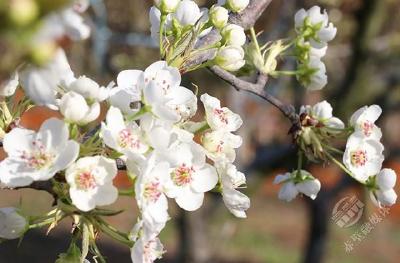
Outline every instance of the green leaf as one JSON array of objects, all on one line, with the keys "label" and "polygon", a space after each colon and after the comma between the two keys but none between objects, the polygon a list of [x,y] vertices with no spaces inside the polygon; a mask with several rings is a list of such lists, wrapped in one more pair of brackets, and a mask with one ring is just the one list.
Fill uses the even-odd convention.
[{"label": "green leaf", "polygon": [[72,242],[67,252],[68,253],[64,253],[60,254],[58,258],[55,262],[56,263],[77,263],[81,261],[81,252],[77,245],[73,242]]}]

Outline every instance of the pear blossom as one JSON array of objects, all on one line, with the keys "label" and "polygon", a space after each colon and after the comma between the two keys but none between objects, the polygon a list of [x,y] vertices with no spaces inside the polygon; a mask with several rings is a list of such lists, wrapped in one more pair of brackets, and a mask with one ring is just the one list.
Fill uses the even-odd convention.
[{"label": "pear blossom", "polygon": [[132,262],[148,263],[152,263],[156,260],[161,258],[164,252],[164,248],[159,238],[155,238],[151,240],[147,240],[143,238],[138,238],[140,239],[136,240],[134,245],[131,250],[131,256]]},{"label": "pear blossom", "polygon": [[0,83],[0,97],[2,96],[7,97],[12,96],[15,92],[17,88],[19,85],[19,76],[18,72],[14,72],[10,79],[7,80],[2,83]]},{"label": "pear blossom", "polygon": [[306,40],[309,41],[312,46],[316,48],[324,48],[327,44],[327,42],[331,41],[335,36],[337,31],[336,27],[334,27],[332,23],[329,23],[329,18],[325,9],[321,15],[321,8],[318,6],[312,6],[309,10],[301,9],[295,14],[295,25],[296,31],[300,34],[304,32],[311,31],[312,33],[305,36]]},{"label": "pear blossom", "polygon": [[237,217],[242,218],[246,218],[246,210],[248,210],[250,206],[250,200],[247,196],[236,189],[245,185],[246,181],[245,175],[237,170],[237,169],[233,164],[229,163],[217,163],[216,165],[218,173],[220,176],[223,200],[226,206],[231,213]]},{"label": "pear blossom", "polygon": [[109,95],[109,89],[104,87],[100,87],[98,83],[97,83],[91,79],[85,76],[81,76],[75,80],[69,85],[67,89],[71,91],[73,91],[81,95],[86,99],[91,99],[95,101],[99,101],[100,102],[105,100]]},{"label": "pear blossom", "polygon": [[174,12],[179,4],[180,4],[181,0],[154,0],[154,2],[158,9],[162,11],[164,13],[169,13]]},{"label": "pear blossom", "polygon": [[135,182],[135,194],[139,209],[140,209],[143,223],[144,233],[141,234],[150,238],[152,234],[160,232],[165,226],[165,224],[169,218],[168,211],[168,202],[163,189],[167,178],[169,177],[169,163],[163,161],[157,162],[154,154],[148,158],[146,166],[143,172],[137,178]]},{"label": "pear blossom", "polygon": [[[149,15],[151,27],[150,26],[151,36],[156,44],[159,45],[159,37],[161,18],[161,12],[158,8],[154,6],[150,8]],[[167,30],[171,28],[172,22],[172,16],[173,15],[170,14],[166,15],[166,20],[164,26]]]},{"label": "pear blossom", "polygon": [[375,186],[370,192],[370,196],[373,202],[379,207],[384,206],[391,206],[395,204],[397,199],[397,195],[393,188],[395,187],[396,181],[397,176],[394,170],[385,168],[380,171],[374,178],[375,182]]},{"label": "pear blossom", "polygon": [[209,18],[213,25],[217,28],[222,28],[227,24],[229,16],[229,14],[228,10],[223,7],[219,6],[214,6],[210,9],[209,14]]},{"label": "pear blossom", "polygon": [[50,118],[43,123],[38,132],[21,128],[15,128],[5,135],[3,143],[4,150],[9,156],[0,163],[0,181],[9,187],[15,187],[26,186],[30,184],[34,181],[38,181],[47,180],[51,178],[58,172],[63,170],[71,164],[78,157],[79,149],[79,144],[72,140],[68,140],[69,134],[67,126],[63,121],[55,118]]},{"label": "pear blossom", "polygon": [[352,134],[347,141],[346,148],[345,152],[343,156],[343,162],[348,169],[352,172],[354,177],[361,182],[365,182],[370,176],[378,174],[381,168],[384,159],[383,152],[384,148],[382,144],[378,141],[373,139],[366,139],[362,137],[358,134]]},{"label": "pear blossom", "polygon": [[101,130],[101,136],[107,146],[121,153],[131,152],[135,154],[141,155],[145,153],[150,149],[146,142],[144,133],[137,124],[137,123],[133,121],[126,123],[120,110],[117,108],[111,106],[108,111],[106,117],[106,123],[102,123]]},{"label": "pear blossom", "polygon": [[100,106],[99,102],[94,102],[93,104],[89,105],[83,96],[73,91],[70,91],[63,95],[59,103],[59,108],[61,113],[64,117],[66,121],[80,125],[84,125],[95,120],[99,117],[100,113]]},{"label": "pear blossom", "polygon": [[245,44],[246,40],[246,35],[245,35],[243,27],[239,26],[235,24],[228,24],[221,30],[221,34],[226,43],[226,45],[231,46],[242,46]]},{"label": "pear blossom", "polygon": [[12,207],[2,207],[4,208],[0,208],[0,238],[5,239],[15,239],[20,238],[27,229],[28,227],[28,222],[26,218],[19,213],[21,212],[17,209]]},{"label": "pear blossom", "polygon": [[368,138],[378,140],[382,137],[382,133],[380,128],[375,125],[376,120],[378,119],[382,112],[382,109],[377,105],[373,105],[369,106],[365,106],[359,109],[351,116],[350,121],[350,125],[354,127],[356,133],[359,133]]},{"label": "pear blossom", "polygon": [[233,132],[239,129],[243,122],[240,116],[234,113],[229,109],[225,107],[221,107],[220,101],[216,98],[209,95],[206,93],[200,96],[200,100],[203,102],[206,114],[206,119],[208,123],[212,130],[224,130],[229,132]]},{"label": "pear blossom", "polygon": [[317,57],[312,56],[309,60],[307,64],[302,64],[299,66],[300,70],[305,69],[306,73],[299,77],[299,80],[302,84],[306,88],[311,91],[320,90],[326,86],[327,82],[326,68],[324,63]]},{"label": "pear blossom", "polygon": [[181,0],[174,14],[173,15],[174,17],[182,26],[193,25],[202,17],[202,13],[196,2],[195,2],[191,0]]},{"label": "pear blossom", "polygon": [[288,173],[277,175],[274,180],[273,184],[279,184],[283,183],[283,184],[278,194],[278,198],[285,201],[289,202],[293,200],[299,194],[303,194],[308,196],[314,200],[317,196],[318,192],[320,191],[321,185],[318,179],[316,179],[309,173],[307,171],[301,170],[301,177],[299,181],[296,177],[297,171],[292,172],[294,173]]},{"label": "pear blossom", "polygon": [[43,43],[53,42],[63,38],[65,36],[75,41],[86,39],[90,36],[90,28],[85,22],[83,18],[80,13],[84,12],[87,9],[88,5],[82,1],[76,1],[72,6],[68,6],[60,11],[51,13],[44,18],[43,24],[33,38],[33,44],[39,46]]},{"label": "pear blossom", "polygon": [[229,9],[234,12],[240,12],[244,10],[248,5],[249,4],[249,0],[218,0],[218,5],[224,5]]},{"label": "pear blossom", "polygon": [[143,72],[139,70],[124,70],[119,73],[117,77],[117,87],[110,90],[109,95],[109,101],[111,105],[120,109],[123,113],[128,114],[132,114],[138,111],[138,108],[133,108],[132,110],[131,104],[136,102],[140,102],[141,98],[141,87],[140,83],[143,76]]},{"label": "pear blossom", "polygon": [[87,212],[98,206],[110,205],[115,202],[118,196],[118,190],[113,184],[113,180],[117,174],[117,167],[114,160],[100,156],[81,157],[77,162],[70,165],[66,170],[65,177],[70,187],[69,191],[72,202],[79,210]]},{"label": "pear blossom", "polygon": [[161,119],[173,122],[178,122],[189,118],[193,116],[197,110],[197,98],[192,91],[184,87],[180,86],[181,78],[180,74],[177,68],[171,67],[164,61],[158,61],[149,66],[144,72],[144,85],[143,92],[145,104],[151,107],[151,112]]},{"label": "pear blossom", "polygon": [[[318,103],[313,106],[302,106],[300,110],[300,114],[306,114],[310,117],[311,117],[313,121],[317,121],[316,125],[320,127],[322,123],[325,127],[341,130],[339,129],[344,129],[345,126],[343,122],[339,119],[333,116],[332,111],[333,113],[333,109],[332,107],[328,102],[324,100],[324,101]],[[330,132],[334,132],[334,129],[333,131]]]},{"label": "pear blossom", "polygon": [[217,55],[214,60],[215,60],[215,64],[228,71],[236,71],[243,67],[246,63],[244,59],[244,51],[241,47],[237,46],[227,46],[219,49]]},{"label": "pear blossom", "polygon": [[242,143],[242,138],[239,136],[231,133],[224,130],[217,130],[215,131],[210,131],[205,133],[202,137],[202,146],[206,149],[206,153],[209,158],[215,161],[218,160],[225,160],[231,162],[235,160],[236,156],[235,149],[240,147]]},{"label": "pear blossom", "polygon": [[201,146],[193,142],[191,143],[182,143],[175,145],[166,151],[158,153],[159,159],[167,161],[170,164],[169,175],[165,184],[165,194],[170,198],[174,198],[178,205],[182,208],[188,211],[193,211],[198,209],[202,205],[204,197],[204,193],[214,188],[218,181],[218,176],[214,167],[206,163],[206,158]]},{"label": "pear blossom", "polygon": [[21,85],[29,98],[37,105],[44,105],[57,110],[57,104],[56,100],[57,88],[59,85],[63,86],[67,86],[72,83],[75,79],[74,75],[68,62],[65,53],[62,49],[58,49],[55,54],[52,60],[43,67],[36,67],[30,66],[23,70],[19,73]]}]

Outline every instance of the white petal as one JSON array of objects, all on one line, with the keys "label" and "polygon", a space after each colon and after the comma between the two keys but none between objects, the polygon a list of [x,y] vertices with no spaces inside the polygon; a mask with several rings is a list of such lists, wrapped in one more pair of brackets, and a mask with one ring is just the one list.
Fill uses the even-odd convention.
[{"label": "white petal", "polygon": [[397,199],[397,195],[395,191],[392,189],[388,189],[390,190],[380,191],[376,191],[376,195],[377,199],[381,205],[386,206],[391,206],[395,204]]},{"label": "white petal", "polygon": [[79,145],[76,141],[70,140],[65,145],[65,147],[59,155],[53,166],[55,168],[56,172],[60,171],[66,168],[72,163],[76,160],[79,154],[79,150],[80,146]]},{"label": "white petal", "polygon": [[281,200],[287,201],[288,202],[293,200],[298,194],[299,193],[294,183],[292,182],[288,182],[283,184],[278,194],[278,198]]},{"label": "white petal", "polygon": [[[69,137],[69,133],[67,125],[62,120],[55,118],[51,118],[47,120],[42,124],[38,133],[38,136],[43,136],[41,137],[43,141],[43,142],[47,142],[46,146],[50,146],[54,149],[56,149],[60,146],[64,146],[67,141]],[[45,138],[48,137],[49,135],[49,138]]]},{"label": "white petal", "polygon": [[9,156],[20,156],[23,151],[29,151],[32,147],[32,143],[35,137],[35,132],[31,130],[19,128],[15,128],[5,135],[3,142],[3,147],[4,151],[8,153]]},{"label": "white petal", "polygon": [[378,185],[381,190],[388,190],[394,188],[394,187],[396,183],[396,178],[397,176],[394,170],[386,168],[379,172],[379,173],[376,178],[377,182]]},{"label": "white petal", "polygon": [[190,188],[185,188],[185,190],[177,197],[175,199],[178,205],[183,209],[187,211],[194,211],[200,208],[203,202],[204,197],[204,193],[196,193],[190,190]]},{"label": "white petal", "polygon": [[315,179],[313,180],[307,180],[303,182],[296,184],[296,187],[298,191],[308,196],[312,199],[314,200],[317,196],[318,192],[320,191],[321,185],[319,181],[320,180]]},{"label": "white petal", "polygon": [[280,174],[276,176],[273,182],[273,184],[279,184],[289,179],[291,175],[290,173],[286,173],[284,174]]},{"label": "white petal", "polygon": [[100,187],[98,191],[94,197],[95,199],[96,206],[101,206],[114,204],[113,203],[117,200],[118,196],[118,191],[116,187],[114,187],[110,182],[110,184]]},{"label": "white petal", "polygon": [[216,171],[214,167],[208,164],[206,164],[201,170],[197,171],[196,172],[193,176],[193,181],[191,184],[192,189],[196,192],[201,193],[206,192],[211,190],[215,187],[218,182],[218,176]]},{"label": "white petal", "polygon": [[239,218],[246,218],[246,214],[245,211],[249,209],[250,205],[250,200],[247,196],[240,192],[234,189],[223,189],[223,194],[222,192],[224,202],[226,206],[232,214]]}]

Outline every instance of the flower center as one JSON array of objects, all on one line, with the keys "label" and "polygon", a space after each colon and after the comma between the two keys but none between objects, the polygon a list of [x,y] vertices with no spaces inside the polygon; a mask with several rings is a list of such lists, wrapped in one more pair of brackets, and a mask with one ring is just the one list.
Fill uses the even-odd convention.
[{"label": "flower center", "polygon": [[361,128],[365,136],[370,136],[372,133],[374,126],[374,124],[373,123],[369,121],[366,121],[361,124]]},{"label": "flower center", "polygon": [[161,195],[161,191],[159,190],[160,184],[159,182],[150,182],[145,185],[144,194],[143,194],[145,198],[151,202],[155,203],[159,198]]},{"label": "flower center", "polygon": [[223,124],[228,124],[228,120],[226,112],[222,109],[221,108],[217,108],[213,110],[214,115],[221,121],[219,122],[225,123]]},{"label": "flower center", "polygon": [[124,148],[139,149],[140,147],[140,141],[136,135],[132,133],[133,132],[129,129],[124,129],[119,132],[119,143],[120,147]]},{"label": "flower center", "polygon": [[364,150],[358,150],[351,152],[351,163],[355,166],[357,167],[364,166],[368,160],[367,156],[367,152]]},{"label": "flower center", "polygon": [[195,168],[186,166],[186,164],[182,164],[182,165],[175,169],[171,174],[172,181],[178,186],[185,186],[191,183],[192,181],[192,176],[194,172],[194,169]]},{"label": "flower center", "polygon": [[84,171],[84,172],[77,174],[76,178],[75,176],[75,181],[78,189],[82,190],[86,190],[93,189],[97,186],[95,178],[93,174],[89,171]]},{"label": "flower center", "polygon": [[28,166],[31,168],[38,169],[38,170],[42,169],[47,168],[52,164],[55,157],[55,155],[48,152],[47,153],[45,147],[43,144],[40,140],[36,140],[32,142],[32,145],[34,149],[29,153],[25,151],[22,152],[21,158],[26,161]]}]

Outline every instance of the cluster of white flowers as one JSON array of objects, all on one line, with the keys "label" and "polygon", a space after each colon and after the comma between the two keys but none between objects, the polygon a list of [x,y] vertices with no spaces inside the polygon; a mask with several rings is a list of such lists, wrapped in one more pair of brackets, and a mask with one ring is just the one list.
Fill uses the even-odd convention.
[{"label": "cluster of white flowers", "polygon": [[[51,66],[43,69],[30,69],[28,80],[24,81],[22,85],[29,97],[39,105],[45,105],[60,112],[64,120],[52,118],[45,121],[37,132],[20,127],[14,128],[4,136],[3,145],[8,157],[0,163],[0,182],[9,187],[21,187],[29,185],[35,181],[42,181],[53,179],[58,175],[56,182],[63,184],[59,177],[64,177],[71,205],[84,212],[92,211],[97,207],[114,203],[118,196],[118,190],[113,184],[113,180],[117,174],[116,155],[126,163],[129,175],[135,182],[135,195],[141,214],[133,235],[135,244],[132,250],[132,262],[150,262],[161,255],[163,251],[158,235],[169,219],[167,197],[174,199],[183,210],[194,211],[201,207],[204,197],[204,193],[214,189],[220,192],[228,209],[237,217],[246,217],[245,211],[250,207],[249,198],[236,189],[245,185],[245,176],[237,170],[233,164],[236,155],[234,150],[242,144],[242,138],[232,133],[238,130],[242,123],[241,117],[221,105],[219,100],[207,94],[201,96],[205,111],[205,119],[201,122],[190,121],[197,111],[197,96],[189,89],[181,86],[181,76],[177,68],[169,66],[165,61],[155,62],[143,71],[137,70],[125,70],[118,74],[116,86],[102,87],[94,81],[84,76],[75,78],[61,49],[60,56],[55,58]],[[93,140],[85,139],[85,129],[99,117],[101,103],[109,105],[105,119],[98,133],[100,144]],[[109,148],[106,154],[98,155],[99,149]],[[53,76],[54,78],[44,86],[39,86]],[[200,143],[196,142],[195,136],[201,136]],[[61,69],[57,72],[46,70]],[[132,107],[136,103],[138,107]]]},{"label": "cluster of white flowers", "polygon": [[[219,32],[221,40],[208,48],[219,48],[212,62],[229,71],[236,71],[245,65],[243,45],[246,43],[246,36],[242,27],[228,22],[229,12],[239,12],[246,8],[250,1],[236,0],[220,1],[209,9],[205,8],[200,9],[198,5],[192,0],[172,1],[155,1],[155,5],[150,10],[151,33],[154,39],[162,45],[164,41],[164,37],[169,38],[169,42],[174,41],[186,46],[179,47],[175,49],[171,49],[166,52],[166,60],[171,64],[178,63],[176,64],[184,63],[185,59],[181,57],[177,53],[182,48],[188,48],[188,44],[182,39],[191,38],[195,42],[210,33],[213,28]],[[187,56],[190,57],[190,53],[186,49]],[[195,30],[197,35],[191,35]],[[194,42],[190,44],[194,46]]]},{"label": "cluster of white flowers", "polygon": [[295,28],[297,33],[296,44],[296,54],[298,61],[298,69],[299,73],[298,78],[301,83],[309,90],[321,90],[327,83],[326,68],[321,59],[326,53],[328,45],[327,43],[335,37],[337,30],[329,20],[329,19],[325,9],[321,15],[321,9],[317,6],[313,6],[308,10],[300,9],[295,15]]},{"label": "cluster of white flowers", "polygon": [[[329,22],[327,13],[316,6],[298,11],[295,16],[295,29],[298,35],[291,44],[285,44],[285,39],[259,46],[254,28],[250,29],[252,43],[248,43],[243,27],[229,23],[230,12],[242,12],[249,4],[250,0],[221,0],[209,9],[200,9],[193,0],[155,0],[150,12],[151,32],[160,45],[161,60],[150,65],[144,70],[124,70],[118,74],[116,81],[104,86],[85,76],[76,77],[71,69],[64,51],[56,43],[61,37],[76,40],[87,38],[91,32],[79,14],[88,8],[88,0],[76,0],[74,4],[45,17],[43,25],[33,39],[33,46],[55,47],[47,49],[52,56],[38,52],[37,57],[49,58],[40,66],[22,65],[10,79],[0,85],[0,134],[7,157],[0,163],[0,183],[9,188],[26,187],[38,181],[46,181],[50,185],[45,188],[56,197],[57,207],[42,218],[27,218],[16,208],[0,208],[0,239],[20,238],[29,228],[50,225],[50,229],[65,217],[70,216],[82,237],[82,251],[96,251],[95,238],[97,232],[103,232],[131,247],[132,261],[150,263],[161,257],[165,250],[158,236],[170,218],[168,199],[174,200],[179,207],[187,211],[194,211],[202,207],[206,192],[213,191],[220,193],[227,209],[236,217],[245,218],[251,200],[238,189],[246,187],[246,176],[235,167],[236,151],[242,144],[242,138],[234,133],[243,125],[241,117],[222,105],[220,100],[207,94],[200,95],[205,114],[201,121],[194,121],[198,105],[197,94],[181,85],[181,73],[207,66],[217,65],[228,71],[237,71],[246,64],[244,46],[249,66],[254,66],[261,74],[275,76],[282,74],[296,75],[300,82],[310,90],[320,90],[327,82],[325,66],[320,60],[326,54],[327,44],[336,36],[336,28]],[[347,173],[370,190],[372,200],[379,206],[393,205],[398,197],[394,190],[396,175],[392,169],[382,169],[384,147],[380,141],[382,133],[375,123],[382,111],[377,105],[361,108],[352,115],[348,127],[339,119],[333,116],[333,110],[329,102],[323,101],[312,106],[304,106],[300,109],[299,120],[291,130],[299,150],[298,170],[276,176],[274,184],[282,184],[278,197],[289,202],[301,193],[315,200],[321,187],[320,181],[303,169],[303,156],[310,160],[335,162]],[[116,230],[101,218],[105,215],[112,215],[117,212],[98,207],[113,204],[121,193],[135,197],[140,212],[137,222],[129,235]],[[59,113],[61,117],[46,119],[37,132],[20,126],[18,120],[26,110],[36,105],[45,106]],[[276,71],[278,57],[293,44],[299,65],[297,71]],[[118,173],[118,164],[125,164],[128,176],[133,184],[126,192],[118,189],[112,184]],[[190,58],[205,51],[213,51],[214,55],[197,65],[186,64]],[[218,32],[219,40],[205,47],[195,46],[211,32]],[[25,96],[16,107],[12,97],[21,83]],[[331,140],[347,138],[345,153],[335,148]],[[335,154],[342,154],[343,164],[335,158]],[[84,262],[86,254],[78,257]]]},{"label": "cluster of white flowers", "polygon": [[394,171],[390,169],[385,169],[381,170],[384,159],[383,151],[384,147],[380,141],[382,134],[380,128],[375,125],[376,121],[382,113],[382,109],[377,105],[363,106],[353,114],[350,119],[350,124],[354,131],[348,138],[345,151],[343,157],[343,162],[356,179],[366,185],[369,189],[371,193],[371,198],[377,206],[386,205],[392,205],[396,203],[397,195],[393,189],[396,181],[396,175]]},{"label": "cluster of white flowers", "polygon": [[[302,106],[300,112],[300,117],[301,127],[294,136],[301,151],[306,155],[309,160],[314,160],[333,161],[343,168],[343,170],[370,190],[372,199],[376,205],[392,205],[396,202],[397,196],[393,188],[396,181],[396,175],[394,171],[390,169],[385,169],[381,170],[384,159],[383,153],[384,147],[380,141],[382,134],[380,128],[375,125],[376,121],[382,113],[381,109],[378,105],[366,106],[359,109],[350,118],[348,127],[339,119],[333,116],[331,106],[327,101],[323,101],[311,106]],[[275,183],[285,182],[285,186],[281,190],[278,198],[290,201],[300,192],[314,198],[315,196],[301,190],[304,186],[300,184],[300,189],[296,186],[300,183],[306,182],[309,189],[314,189],[311,193],[315,194],[319,191],[320,185],[316,180],[308,180],[305,178],[314,178],[306,172],[298,170],[292,173],[288,173],[284,175],[280,175],[276,178]],[[347,138],[346,148],[343,153],[332,145],[332,139]],[[344,167],[333,155],[338,153],[342,154]]]}]

